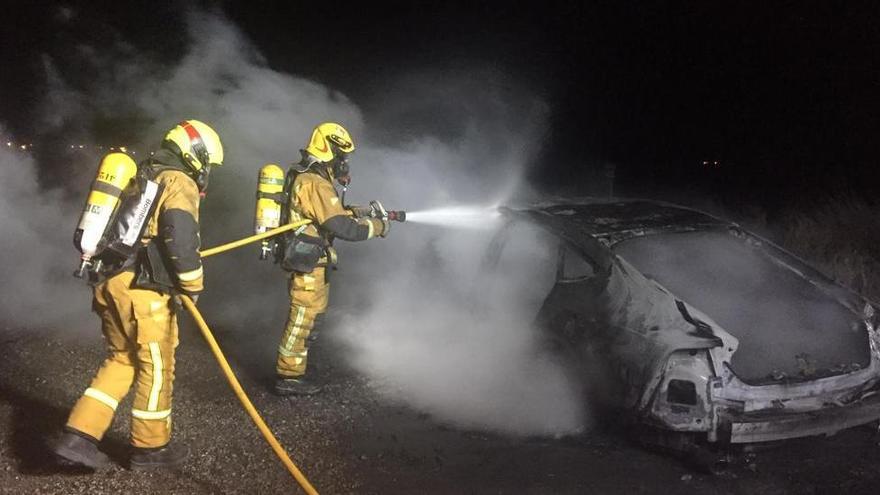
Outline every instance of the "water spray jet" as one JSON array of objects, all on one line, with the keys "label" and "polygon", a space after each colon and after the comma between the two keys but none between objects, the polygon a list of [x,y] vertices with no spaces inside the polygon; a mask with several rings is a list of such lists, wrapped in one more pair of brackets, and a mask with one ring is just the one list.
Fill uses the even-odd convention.
[{"label": "water spray jet", "polygon": [[501,216],[496,207],[467,206],[459,207],[443,207],[406,213],[407,222],[456,228],[481,229],[492,228]]}]

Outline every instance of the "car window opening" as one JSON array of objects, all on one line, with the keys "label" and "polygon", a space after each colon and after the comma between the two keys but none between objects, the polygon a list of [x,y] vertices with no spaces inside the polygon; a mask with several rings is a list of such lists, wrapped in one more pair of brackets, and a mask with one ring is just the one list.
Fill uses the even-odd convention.
[{"label": "car window opening", "polygon": [[559,257],[557,269],[557,280],[560,282],[579,282],[587,280],[595,276],[596,272],[594,266],[584,257],[566,245],[562,244],[559,248]]}]

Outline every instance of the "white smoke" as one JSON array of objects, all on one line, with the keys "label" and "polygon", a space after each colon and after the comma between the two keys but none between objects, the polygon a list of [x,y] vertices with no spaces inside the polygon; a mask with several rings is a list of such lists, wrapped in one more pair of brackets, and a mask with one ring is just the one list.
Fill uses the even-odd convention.
[{"label": "white smoke", "polygon": [[89,296],[82,283],[71,276],[78,263],[72,245],[72,230],[76,223],[79,208],[63,198],[61,191],[43,190],[39,185],[33,156],[4,144],[0,149],[0,246],[0,276],[3,286],[0,290],[0,320],[9,328],[43,328],[51,325],[60,331],[81,330],[89,325]]},{"label": "white smoke", "polygon": [[380,389],[390,397],[411,403],[455,424],[514,433],[554,435],[573,432],[583,426],[583,411],[574,400],[578,394],[555,361],[551,360],[531,323],[555,280],[555,245],[535,229],[517,228],[511,236],[494,271],[487,271],[481,264],[494,232],[467,230],[445,230],[414,226],[416,241],[409,252],[393,251],[401,256],[394,266],[387,267],[370,295],[374,305],[369,312],[349,314],[340,330],[352,349],[352,359],[358,367],[369,372]]},{"label": "white smoke", "polygon": [[[374,92],[384,102],[366,117],[348,97],[312,81],[272,70],[252,43],[222,15],[202,13],[189,26],[191,44],[185,56],[170,68],[146,62],[135,53],[121,59],[82,49],[80,55],[103,75],[82,89],[72,90],[56,72],[51,76],[45,122],[54,131],[73,129],[82,134],[90,118],[118,113],[136,115],[144,140],[135,144],[144,151],[155,147],[165,130],[182,118],[196,118],[214,125],[223,140],[227,156],[223,167],[212,174],[208,197],[202,208],[202,240],[207,247],[251,233],[257,170],[268,161],[285,165],[299,159],[299,151],[316,122],[339,121],[351,131],[358,147],[352,166],[354,181],[348,202],[381,199],[390,210],[499,204],[516,191],[524,191],[520,179],[540,145],[547,106],[504,75],[484,70],[458,74],[425,74],[402,78],[386,92]],[[476,265],[493,234],[396,224],[389,238],[356,244],[338,243],[342,268],[332,276],[331,311],[345,312],[348,325],[335,336],[345,342],[357,369],[373,378],[381,391],[454,423],[522,434],[565,433],[582,427],[581,404],[560,371],[540,355],[530,320],[550,286],[528,285],[540,263],[517,262],[504,277],[492,281],[499,293],[480,302],[482,274]],[[272,264],[258,261],[255,247],[205,261],[207,291],[200,304],[213,327],[262,341],[270,350],[276,347],[287,310],[285,275]],[[75,217],[51,218],[52,232],[32,231],[31,218],[50,217],[60,204],[40,199],[46,206],[32,215],[33,200],[8,204],[4,188],[3,205],[6,218],[20,216],[29,220],[8,225],[14,239],[39,240],[58,263],[33,262],[38,276],[26,275],[19,265],[3,263],[4,274],[29,286],[31,293],[60,292],[57,302],[37,318],[48,324],[50,312],[86,306],[76,289],[67,288],[76,253],[61,238],[74,229]],[[28,163],[22,171],[33,193],[33,164]],[[527,237],[526,250],[535,256],[534,239]],[[271,371],[273,362],[256,364]]]}]

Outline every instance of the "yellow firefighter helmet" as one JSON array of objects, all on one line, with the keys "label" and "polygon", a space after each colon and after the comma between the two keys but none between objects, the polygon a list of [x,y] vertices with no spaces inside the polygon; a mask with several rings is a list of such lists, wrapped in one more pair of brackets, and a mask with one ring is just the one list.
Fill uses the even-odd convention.
[{"label": "yellow firefighter helmet", "polygon": [[318,125],[314,130],[305,151],[315,157],[318,162],[329,162],[340,152],[347,155],[354,151],[355,146],[347,130],[339,124],[330,122],[326,122]]},{"label": "yellow firefighter helmet", "polygon": [[198,120],[189,119],[179,123],[166,134],[165,140],[174,144],[178,147],[184,160],[196,171],[201,171],[207,166],[217,166],[221,165],[224,157],[222,144],[218,135],[210,126]]}]

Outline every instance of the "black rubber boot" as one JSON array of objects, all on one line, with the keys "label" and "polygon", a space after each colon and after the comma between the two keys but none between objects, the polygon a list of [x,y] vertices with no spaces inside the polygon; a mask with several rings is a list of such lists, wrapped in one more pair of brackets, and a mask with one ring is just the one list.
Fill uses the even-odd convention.
[{"label": "black rubber boot", "polygon": [[97,440],[83,433],[68,428],[51,446],[51,451],[58,459],[60,463],[67,465],[84,466],[91,469],[97,469],[107,466],[109,462],[108,456],[99,450],[97,444]]},{"label": "black rubber boot", "polygon": [[281,396],[305,396],[314,395],[318,393],[322,390],[323,386],[316,382],[304,376],[293,378],[278,378],[275,383],[274,390],[275,394]]},{"label": "black rubber boot", "polygon": [[174,467],[179,465],[185,460],[189,453],[187,447],[179,445],[171,446],[170,444],[165,446],[157,448],[142,448],[132,447],[130,459],[130,468],[133,470],[144,470],[168,468]]},{"label": "black rubber boot", "polygon": [[323,382],[326,377],[321,374],[326,373],[332,368],[325,359],[327,352],[326,348],[328,344],[325,338],[322,337],[325,319],[325,313],[321,313],[316,316],[313,327],[307,339],[307,346],[309,358],[307,372],[310,381],[317,383]]},{"label": "black rubber boot", "polygon": [[324,327],[325,317],[325,313],[319,313],[315,318],[313,322],[313,326],[307,338],[307,340],[310,349],[315,342],[319,340],[319,338],[322,333]]}]

